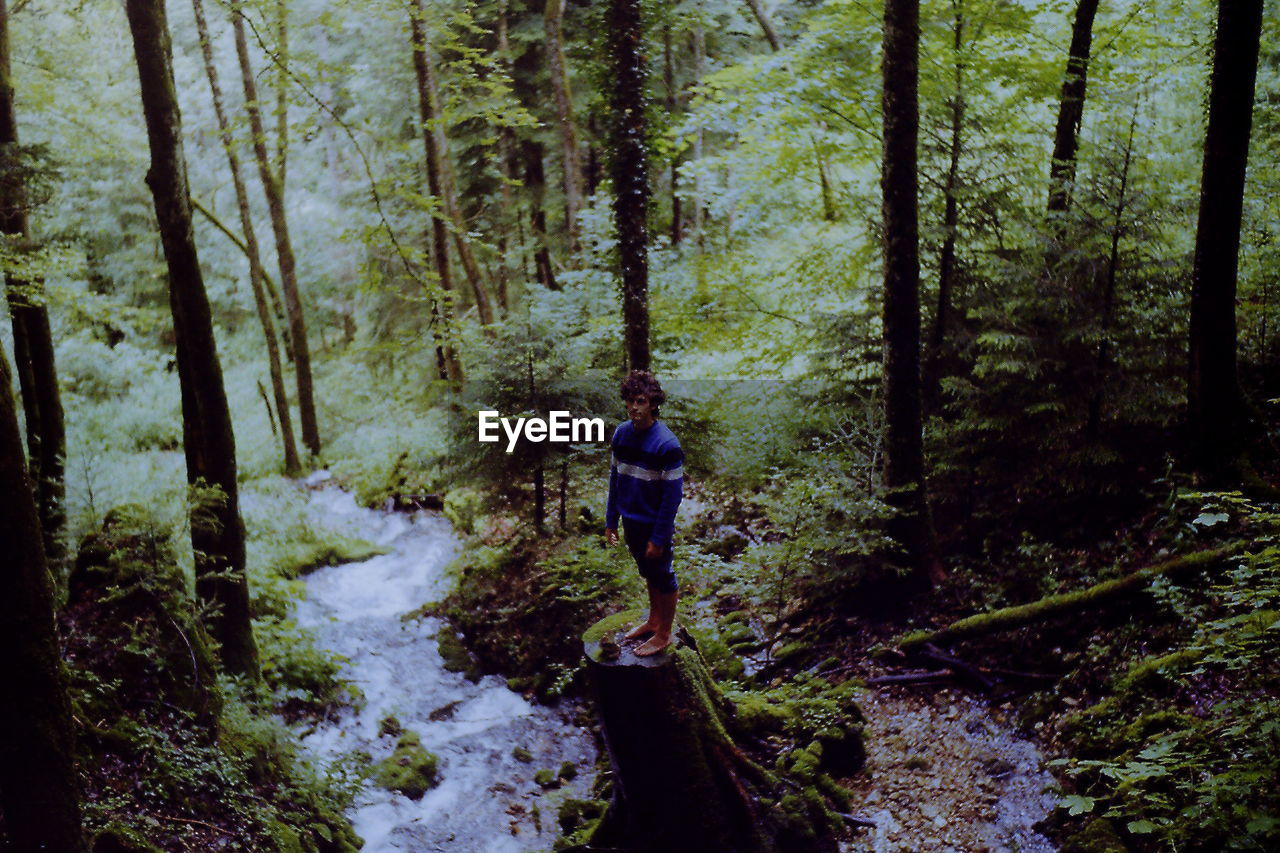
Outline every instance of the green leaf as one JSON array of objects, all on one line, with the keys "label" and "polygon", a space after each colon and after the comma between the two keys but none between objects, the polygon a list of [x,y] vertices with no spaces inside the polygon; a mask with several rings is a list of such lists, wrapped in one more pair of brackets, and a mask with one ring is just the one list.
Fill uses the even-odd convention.
[{"label": "green leaf", "polygon": [[1059,803],[1059,807],[1063,808],[1067,808],[1070,815],[1075,816],[1090,812],[1096,804],[1095,798],[1088,797],[1077,795],[1069,795],[1062,798]]},{"label": "green leaf", "polygon": [[1158,827],[1153,823],[1144,819],[1137,820],[1128,822],[1127,827],[1128,831],[1133,834],[1148,834],[1155,831]]}]

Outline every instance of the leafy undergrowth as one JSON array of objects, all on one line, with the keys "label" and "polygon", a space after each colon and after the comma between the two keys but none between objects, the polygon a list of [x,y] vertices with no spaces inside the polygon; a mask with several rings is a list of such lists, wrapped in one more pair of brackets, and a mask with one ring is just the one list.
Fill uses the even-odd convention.
[{"label": "leafy undergrowth", "polygon": [[[272,711],[299,684],[297,659],[319,654],[301,648],[280,656],[285,637],[259,633],[266,677],[262,687],[252,687],[217,676],[210,641],[196,619],[185,579],[175,560],[170,538],[140,507],[126,507],[109,513],[102,530],[82,542],[61,619],[83,785],[86,828],[104,850],[356,851],[361,844],[342,812],[354,794],[354,776],[322,776],[299,755],[294,737]],[[336,692],[319,669],[309,673],[317,685]]]},{"label": "leafy undergrowth", "polygon": [[1182,579],[1158,578],[1144,593],[1083,611],[959,644],[952,650],[971,663],[1055,676],[1053,686],[1022,698],[1020,724],[1062,757],[1052,764],[1067,790],[1049,828],[1067,851],[1273,850],[1280,841],[1280,727],[1280,667],[1274,651],[1280,630],[1280,516],[1235,494],[1182,494],[1156,516],[1118,532],[1115,540],[1081,552],[1028,543],[1017,549],[1000,578],[960,569],[939,593],[940,609],[960,615],[1081,588],[1139,567],[1227,542],[1248,542],[1246,551]]},{"label": "leafy undergrowth", "polygon": [[1058,735],[1071,756],[1058,762],[1063,772],[1074,781],[1075,792],[1063,801],[1067,812],[1088,822],[1073,842],[1075,850],[1097,849],[1098,839],[1120,840],[1132,850],[1266,850],[1280,847],[1280,792],[1274,784],[1280,776],[1280,662],[1275,654],[1280,625],[1280,517],[1235,495],[1213,496],[1197,519],[1201,525],[1222,526],[1253,543],[1248,554],[1232,559],[1205,584],[1182,586],[1160,581],[1151,590],[1171,623],[1167,641],[1127,660],[1093,702],[1058,719]]}]

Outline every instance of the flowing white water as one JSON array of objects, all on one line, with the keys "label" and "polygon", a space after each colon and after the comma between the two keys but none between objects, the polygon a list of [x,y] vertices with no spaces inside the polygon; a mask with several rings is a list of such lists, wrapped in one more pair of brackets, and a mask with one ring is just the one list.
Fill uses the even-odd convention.
[{"label": "flowing white water", "polygon": [[[377,762],[393,753],[396,737],[379,734],[380,722],[389,714],[420,736],[424,747],[440,757],[440,784],[418,801],[367,784],[350,815],[368,853],[387,851],[456,851],[460,853],[518,853],[548,849],[558,834],[557,807],[564,798],[588,796],[597,751],[590,733],[571,722],[576,709],[567,703],[557,710],[531,704],[494,675],[474,683],[445,669],[434,638],[442,623],[434,618],[402,620],[401,616],[443,596],[449,588],[443,569],[462,547],[447,521],[435,514],[379,512],[358,507],[350,494],[329,485],[313,491],[310,504],[319,519],[343,533],[371,540],[391,552],[362,562],[321,569],[307,577],[307,598],[296,605],[297,622],[317,632],[318,645],[346,657],[342,676],[361,687],[366,701],[363,709],[317,727],[303,738],[304,746],[322,761],[333,761],[354,750],[367,751]],[[555,791],[545,791],[532,780],[538,769],[558,770],[565,760],[575,763],[579,776]],[[516,747],[527,749],[534,759],[526,764],[513,756]],[[306,484],[320,487],[328,477],[319,471]]]}]

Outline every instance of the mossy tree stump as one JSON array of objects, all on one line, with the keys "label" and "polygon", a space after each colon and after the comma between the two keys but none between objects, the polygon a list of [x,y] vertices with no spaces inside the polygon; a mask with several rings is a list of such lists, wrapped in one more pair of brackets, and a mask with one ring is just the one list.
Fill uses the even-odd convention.
[{"label": "mossy tree stump", "polygon": [[610,806],[591,837],[590,847],[638,851],[756,853],[836,850],[830,835],[805,817],[775,805],[788,790],[786,783],[744,754],[727,730],[727,704],[690,639],[675,642],[667,651],[648,658],[636,657],[633,643],[622,645],[624,629],[643,618],[642,611],[628,611],[600,620],[583,634],[587,667],[613,770],[613,791]]}]

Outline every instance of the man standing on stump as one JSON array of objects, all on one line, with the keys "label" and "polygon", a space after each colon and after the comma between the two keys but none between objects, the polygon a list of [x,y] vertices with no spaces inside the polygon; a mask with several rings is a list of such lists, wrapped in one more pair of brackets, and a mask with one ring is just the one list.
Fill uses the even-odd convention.
[{"label": "man standing on stump", "polygon": [[633,640],[652,635],[634,651],[639,656],[655,655],[670,644],[678,594],[676,577],[672,569],[672,541],[675,515],[682,498],[683,454],[678,438],[657,418],[665,396],[658,382],[649,371],[632,371],[620,386],[629,419],[615,429],[611,443],[612,455],[605,532],[606,545],[613,546],[618,542],[617,527],[621,517],[626,544],[648,586],[649,612],[647,620],[629,631],[624,639]]}]

